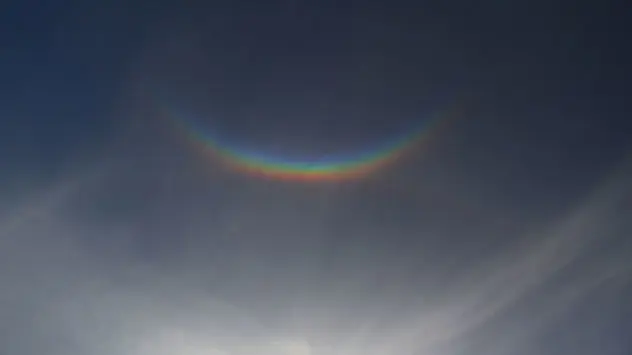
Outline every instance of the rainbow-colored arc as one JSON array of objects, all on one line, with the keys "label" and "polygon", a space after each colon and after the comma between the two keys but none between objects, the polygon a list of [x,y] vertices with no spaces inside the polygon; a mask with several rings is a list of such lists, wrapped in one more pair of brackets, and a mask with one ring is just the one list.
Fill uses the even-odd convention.
[{"label": "rainbow-colored arc", "polygon": [[339,156],[315,159],[287,159],[257,151],[249,150],[231,145],[210,133],[194,125],[188,120],[177,119],[177,124],[185,134],[188,140],[201,149],[206,155],[210,155],[212,159],[237,172],[275,180],[315,182],[328,181],[342,181],[365,177],[393,163],[412,149],[427,141],[444,121],[441,117],[437,117],[416,129],[387,143],[354,155]]}]

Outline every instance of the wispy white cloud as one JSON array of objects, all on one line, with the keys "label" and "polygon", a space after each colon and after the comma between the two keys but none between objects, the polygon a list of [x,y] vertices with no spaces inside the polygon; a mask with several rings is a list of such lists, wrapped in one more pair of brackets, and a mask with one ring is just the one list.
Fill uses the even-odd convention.
[{"label": "wispy white cloud", "polygon": [[[168,192],[141,167],[130,169],[110,166],[95,173],[76,175],[49,189],[32,190],[22,203],[4,207],[0,225],[0,278],[4,286],[0,296],[0,340],[5,354],[119,354],[126,355],[163,354],[342,354],[460,354],[484,341],[494,354],[511,354],[573,309],[585,297],[599,288],[612,290],[631,278],[632,271],[625,254],[598,258],[564,283],[556,281],[578,268],[579,259],[596,252],[598,245],[617,236],[612,229],[623,201],[630,198],[630,170],[627,166],[618,170],[579,205],[549,227],[518,240],[512,247],[495,249],[447,281],[441,262],[416,278],[414,253],[395,254],[370,243],[390,237],[379,221],[365,218],[362,212],[346,214],[350,219],[337,219],[344,201],[357,195],[332,190],[329,196],[276,185],[252,185],[224,194],[225,204],[214,200],[219,194],[190,194],[190,190],[206,185],[185,173],[170,177]],[[149,202],[127,211],[124,219],[110,211],[97,218],[86,218],[85,205],[99,205],[109,199],[138,203],[127,192],[151,183]],[[144,253],[153,247],[159,249],[158,256]],[[399,231],[423,238],[423,232]],[[421,255],[431,255],[434,250],[425,250]]]}]

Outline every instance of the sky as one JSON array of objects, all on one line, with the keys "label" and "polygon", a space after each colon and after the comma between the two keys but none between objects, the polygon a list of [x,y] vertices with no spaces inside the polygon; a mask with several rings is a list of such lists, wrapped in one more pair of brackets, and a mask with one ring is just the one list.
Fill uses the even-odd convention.
[{"label": "sky", "polygon": [[632,325],[632,224],[632,129],[628,64],[632,59],[626,38],[628,18],[623,1],[478,1],[287,0],[283,1],[130,1],[26,0],[0,5],[0,354],[189,355],[423,355],[630,354]]}]

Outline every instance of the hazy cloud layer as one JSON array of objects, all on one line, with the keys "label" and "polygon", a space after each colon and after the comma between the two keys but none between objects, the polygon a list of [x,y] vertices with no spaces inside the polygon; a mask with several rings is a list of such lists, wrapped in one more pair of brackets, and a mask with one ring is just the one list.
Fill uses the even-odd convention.
[{"label": "hazy cloud layer", "polygon": [[[474,237],[483,242],[496,239],[484,233],[501,233],[497,227],[470,227],[457,210],[438,221],[393,229],[387,213],[390,207],[376,207],[383,217],[367,209],[351,209],[370,194],[379,195],[379,184],[389,183],[388,179],[364,190],[356,185],[318,187],[287,186],[245,179],[236,181],[220,172],[193,173],[201,162],[190,156],[188,162],[163,157],[154,161],[142,154],[86,173],[72,174],[59,183],[27,191],[3,208],[0,267],[3,290],[0,296],[2,346],[4,354],[262,354],[460,354],[473,353],[522,354],[533,348],[544,354],[560,351],[539,341],[559,327],[594,329],[615,317],[604,302],[601,323],[577,325],[572,318],[596,293],[615,303],[630,279],[629,242],[623,241],[630,230],[624,212],[630,198],[630,171],[628,163],[610,173],[571,210],[562,211],[550,225],[521,226],[526,235],[505,235],[515,242],[490,245],[484,254],[455,260],[452,256],[462,252],[458,243]],[[581,329],[576,337],[564,345],[564,351],[592,354],[595,348],[582,349]],[[422,216],[427,206],[419,201],[406,206]],[[455,243],[437,243],[436,234]],[[496,220],[483,211],[478,218]],[[454,224],[465,223],[464,228],[449,228]],[[388,247],[397,240],[404,245]]]}]

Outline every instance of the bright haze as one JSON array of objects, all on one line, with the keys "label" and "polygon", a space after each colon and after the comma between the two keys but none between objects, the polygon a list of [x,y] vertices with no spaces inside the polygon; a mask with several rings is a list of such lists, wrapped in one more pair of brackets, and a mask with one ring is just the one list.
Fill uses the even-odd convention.
[{"label": "bright haze", "polygon": [[478,355],[629,354],[632,350],[632,171],[629,73],[625,6],[616,2],[506,1],[165,1],[10,1],[0,12],[0,355]]}]

